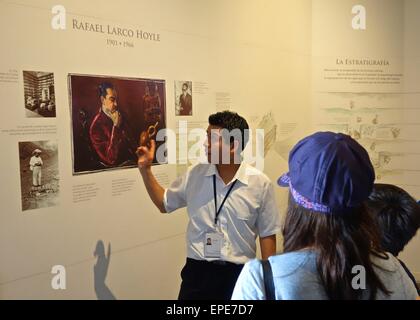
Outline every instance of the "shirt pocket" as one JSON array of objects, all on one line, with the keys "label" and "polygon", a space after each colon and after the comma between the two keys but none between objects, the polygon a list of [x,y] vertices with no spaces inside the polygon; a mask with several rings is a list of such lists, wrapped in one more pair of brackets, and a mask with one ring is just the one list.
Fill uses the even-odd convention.
[{"label": "shirt pocket", "polygon": [[239,221],[244,222],[250,227],[254,225],[256,221],[258,213],[258,212],[257,208],[253,207],[248,203],[243,203],[242,205],[238,206],[235,210],[235,216]]},{"label": "shirt pocket", "polygon": [[259,204],[255,196],[248,193],[244,193],[238,195],[234,204],[232,205],[235,211],[235,215],[239,220],[246,221],[255,221],[258,214],[259,206]]},{"label": "shirt pocket", "polygon": [[237,208],[239,209],[235,212],[236,214],[237,219],[247,221],[251,220],[253,215],[249,210],[250,209],[244,208]]}]

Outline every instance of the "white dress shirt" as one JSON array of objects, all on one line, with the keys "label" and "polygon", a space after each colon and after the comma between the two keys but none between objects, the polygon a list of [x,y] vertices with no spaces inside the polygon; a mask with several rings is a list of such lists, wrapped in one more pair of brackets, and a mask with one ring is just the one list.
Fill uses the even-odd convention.
[{"label": "white dress shirt", "polygon": [[[164,193],[164,205],[167,212],[171,212],[179,208],[186,207],[189,217],[189,222],[187,230],[187,257],[198,260],[218,260],[215,258],[204,258],[204,244],[206,232],[217,232],[222,233],[224,238],[220,257],[218,259],[240,264],[256,257],[256,236],[265,237],[274,235],[280,231],[280,216],[276,205],[273,187],[269,178],[264,174],[246,163],[242,162],[234,178],[226,186],[221,178],[215,165],[211,164],[198,164],[188,169],[186,173],[176,179]],[[238,180],[226,200],[218,217],[217,227],[214,223],[215,211],[213,179],[216,174],[217,204],[219,208],[232,183]]]},{"label": "white dress shirt", "polygon": [[30,158],[30,162],[29,164],[32,168],[37,165],[41,165],[42,167],[43,163],[43,162],[40,156],[39,157],[33,156]]}]

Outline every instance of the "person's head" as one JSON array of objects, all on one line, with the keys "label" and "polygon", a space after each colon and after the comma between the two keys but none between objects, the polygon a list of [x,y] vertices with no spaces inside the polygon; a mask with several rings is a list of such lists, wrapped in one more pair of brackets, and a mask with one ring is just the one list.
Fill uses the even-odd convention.
[{"label": "person's head", "polygon": [[105,107],[107,111],[113,112],[118,109],[117,108],[117,94],[116,90],[112,84],[108,82],[105,82],[99,85],[99,94],[101,101],[102,105]]},{"label": "person's head", "polygon": [[246,120],[235,112],[227,111],[223,111],[210,115],[208,120],[209,124],[207,131],[207,139],[204,145],[206,149],[208,160],[208,162],[217,164],[226,163],[232,163],[234,160],[236,164],[240,163],[239,156],[244,149],[248,141],[249,133],[249,127]]},{"label": "person's head", "polygon": [[35,149],[32,154],[36,157],[39,157],[41,153],[41,150],[39,149]]},{"label": "person's head", "polygon": [[145,93],[146,97],[148,95],[150,95],[150,90],[149,85],[146,85],[145,88]]},{"label": "person's head", "polygon": [[367,202],[368,209],[373,216],[373,219],[377,221],[381,235],[381,242],[382,248],[396,256],[401,252],[409,241],[415,236],[417,231],[420,227],[420,205],[404,190],[394,185],[386,184],[375,184],[373,190]]},{"label": "person's head", "polygon": [[189,87],[187,82],[185,82],[184,84],[183,82],[182,88],[182,92],[184,95],[187,94],[188,90],[188,86]]},{"label": "person's head", "polygon": [[374,298],[378,290],[389,293],[375,273],[370,258],[371,254],[379,255],[380,249],[378,230],[367,211],[365,204],[372,190],[375,177],[374,169],[366,151],[362,146],[348,135],[326,132],[318,132],[299,141],[291,151],[289,157],[289,172],[279,178],[278,184],[289,187],[289,201],[283,231],[285,253],[305,249],[313,249],[317,254],[317,266],[320,278],[327,295],[331,299],[359,299],[364,292],[352,288],[352,268],[357,265],[362,265],[366,272],[366,283],[370,293],[370,298]]}]

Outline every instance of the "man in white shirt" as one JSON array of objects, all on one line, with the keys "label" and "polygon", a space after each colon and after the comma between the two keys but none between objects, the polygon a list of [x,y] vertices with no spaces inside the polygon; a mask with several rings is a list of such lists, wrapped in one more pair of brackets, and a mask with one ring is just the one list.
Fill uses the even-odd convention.
[{"label": "man in white shirt", "polygon": [[38,187],[42,185],[41,178],[42,180],[42,172],[41,168],[43,164],[43,162],[40,156],[41,152],[41,150],[39,149],[35,149],[32,154],[34,155],[30,158],[30,160],[29,165],[33,175],[33,185],[34,187]]},{"label": "man in white shirt", "polygon": [[[152,200],[162,213],[171,212],[179,208],[187,207],[189,222],[187,230],[187,261],[181,273],[182,283],[178,299],[230,299],[235,283],[244,263],[256,257],[256,237],[259,235],[262,258],[266,259],[276,253],[276,233],[280,231],[280,220],[270,179],[261,172],[239,160],[235,162],[247,143],[248,135],[244,132],[249,129],[245,119],[233,112],[225,111],[210,115],[205,146],[209,163],[195,165],[173,182],[169,188],[163,189],[156,180],[151,169],[155,151],[155,141],[151,140],[149,146],[143,146],[138,149],[138,165],[147,190]],[[240,130],[241,137],[234,135],[227,138],[222,134],[224,129],[229,131]],[[222,156],[226,151],[230,158],[227,162]]]}]

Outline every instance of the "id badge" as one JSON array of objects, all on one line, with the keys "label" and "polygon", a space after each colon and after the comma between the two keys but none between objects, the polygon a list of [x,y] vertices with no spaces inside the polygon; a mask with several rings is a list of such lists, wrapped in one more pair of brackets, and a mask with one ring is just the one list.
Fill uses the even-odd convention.
[{"label": "id badge", "polygon": [[221,256],[221,251],[223,240],[223,234],[219,233],[207,233],[205,234],[204,245],[204,254],[206,258],[220,258]]}]

